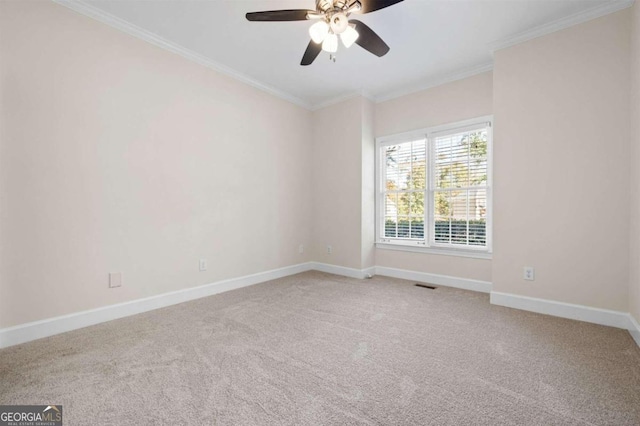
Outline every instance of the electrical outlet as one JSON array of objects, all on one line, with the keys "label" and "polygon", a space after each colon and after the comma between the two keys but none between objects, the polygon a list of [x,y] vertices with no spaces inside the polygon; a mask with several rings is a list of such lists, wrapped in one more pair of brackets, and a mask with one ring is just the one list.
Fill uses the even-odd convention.
[{"label": "electrical outlet", "polygon": [[332,247],[331,245],[327,245],[327,254],[332,254]]},{"label": "electrical outlet", "polygon": [[299,254],[303,254],[304,252],[304,245],[300,244],[299,247]]},{"label": "electrical outlet", "polygon": [[524,271],[523,276],[524,280],[533,281],[535,278],[535,272],[533,267],[524,267]]},{"label": "electrical outlet", "polygon": [[109,273],[109,288],[114,288],[121,287],[122,285],[122,273],[117,272],[115,273]]},{"label": "electrical outlet", "polygon": [[206,271],[207,269],[207,260],[205,259],[200,259],[199,262],[199,271]]}]

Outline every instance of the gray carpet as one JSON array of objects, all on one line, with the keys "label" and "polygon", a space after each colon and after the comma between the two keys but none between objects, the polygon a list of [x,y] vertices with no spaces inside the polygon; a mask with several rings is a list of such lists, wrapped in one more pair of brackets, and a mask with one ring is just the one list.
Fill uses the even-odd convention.
[{"label": "gray carpet", "polygon": [[66,425],[108,425],[215,424],[238,425],[267,424],[308,425],[330,424],[483,425],[640,425],[640,350],[626,331],[489,305],[488,295],[442,287],[432,290],[414,287],[411,282],[381,277],[363,281],[315,272],[310,272],[0,350],[0,404],[63,404]]}]

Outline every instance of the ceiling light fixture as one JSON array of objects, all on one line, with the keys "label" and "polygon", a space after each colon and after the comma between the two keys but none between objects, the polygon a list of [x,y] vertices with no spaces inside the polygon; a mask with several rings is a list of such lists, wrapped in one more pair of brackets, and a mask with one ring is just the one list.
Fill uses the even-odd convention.
[{"label": "ceiling light fixture", "polygon": [[322,43],[322,50],[331,53],[336,53],[338,49],[338,34],[343,44],[347,48],[351,47],[358,38],[359,34],[356,30],[354,24],[350,24],[347,15],[341,12],[337,12],[328,17],[328,23],[324,21],[315,22],[309,29],[309,33],[314,43]]},{"label": "ceiling light fixture", "polygon": [[341,35],[341,39],[345,47],[348,48],[352,46],[354,42],[358,39],[359,35],[359,34],[355,29],[355,25],[353,24],[349,24],[349,25]]},{"label": "ceiling light fixture", "polygon": [[323,42],[327,36],[329,32],[329,25],[324,21],[318,21],[309,28],[309,33],[311,38],[314,42],[318,44]]},{"label": "ceiling light fixture", "polygon": [[337,52],[338,46],[338,39],[337,35],[331,33],[327,35],[322,44],[322,50],[327,51],[325,52],[333,53]]},{"label": "ceiling light fixture", "polygon": [[370,28],[362,22],[356,19],[349,19],[352,13],[363,14],[374,12],[402,2],[404,0],[315,0],[315,10],[305,9],[276,10],[246,13],[246,19],[250,21],[266,22],[289,21],[318,20],[308,29],[311,40],[308,44],[300,64],[304,66],[311,64],[323,50],[330,53],[330,59],[335,62],[335,54],[338,49],[338,35],[346,49],[356,43],[361,47],[379,57],[386,55],[389,50],[389,46]]},{"label": "ceiling light fixture", "polygon": [[347,16],[342,12],[333,14],[329,19],[330,21],[330,27],[334,34],[338,35],[342,33],[347,29],[349,24]]}]

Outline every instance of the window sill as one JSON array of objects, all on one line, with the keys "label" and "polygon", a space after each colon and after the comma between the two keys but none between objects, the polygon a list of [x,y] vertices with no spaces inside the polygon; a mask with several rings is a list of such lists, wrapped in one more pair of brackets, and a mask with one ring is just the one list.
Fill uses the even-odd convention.
[{"label": "window sill", "polygon": [[375,245],[377,249],[411,252],[432,254],[481,259],[492,259],[492,253],[484,251],[465,250],[461,250],[442,248],[438,248],[404,244],[392,243],[385,243],[377,242]]}]

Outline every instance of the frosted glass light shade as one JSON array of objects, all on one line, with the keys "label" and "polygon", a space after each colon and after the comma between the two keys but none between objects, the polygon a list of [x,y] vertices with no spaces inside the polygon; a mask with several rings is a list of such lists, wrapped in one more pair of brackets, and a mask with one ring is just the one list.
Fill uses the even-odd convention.
[{"label": "frosted glass light shade", "polygon": [[322,45],[322,49],[327,52],[332,53],[333,53],[337,52],[338,44],[338,39],[337,35],[333,34],[328,34],[324,40]]},{"label": "frosted glass light shade", "polygon": [[348,48],[352,46],[354,42],[358,39],[359,35],[359,34],[355,29],[354,27],[350,25],[340,36],[343,43],[346,48]]},{"label": "frosted glass light shade", "polygon": [[345,31],[348,26],[348,19],[346,15],[342,13],[338,13],[331,16],[330,21],[330,26],[334,34],[340,34]]},{"label": "frosted glass light shade", "polygon": [[328,34],[329,28],[328,24],[324,21],[318,21],[309,28],[309,33],[313,41],[318,44],[324,41]]}]

